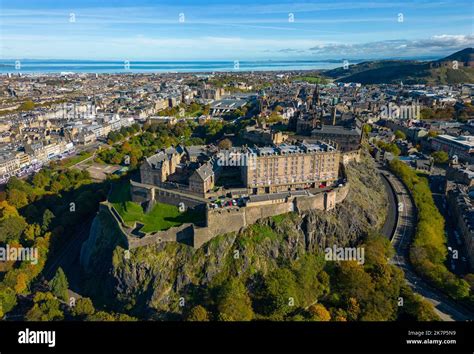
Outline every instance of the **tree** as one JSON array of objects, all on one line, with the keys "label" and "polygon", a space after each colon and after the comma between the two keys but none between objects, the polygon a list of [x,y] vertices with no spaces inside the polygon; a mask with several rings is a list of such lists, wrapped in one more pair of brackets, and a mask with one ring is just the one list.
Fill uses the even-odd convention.
[{"label": "tree", "polygon": [[17,209],[6,201],[0,201],[0,220],[1,220],[14,216],[19,216]]},{"label": "tree", "polygon": [[54,215],[49,209],[46,209],[43,214],[42,221],[41,229],[43,232],[47,231],[51,223],[55,216]]},{"label": "tree", "polygon": [[265,289],[263,298],[267,300],[266,313],[276,318],[282,318],[294,309],[294,306],[298,304],[297,296],[298,292],[296,283],[295,276],[289,269],[283,268],[281,269],[277,269],[268,275],[268,276],[265,280]]},{"label": "tree", "polygon": [[199,305],[193,307],[189,313],[186,318],[187,321],[209,321],[209,316],[207,311],[203,306]]},{"label": "tree", "polygon": [[50,180],[48,176],[42,171],[41,171],[34,175],[34,176],[32,181],[34,186],[38,188],[43,189],[49,184]]},{"label": "tree", "polygon": [[364,124],[363,127],[363,132],[365,135],[369,135],[369,134],[372,130],[372,126],[368,124]]},{"label": "tree", "polygon": [[23,217],[19,216],[14,216],[1,220],[0,221],[0,242],[14,241],[18,241],[27,225]]},{"label": "tree", "polygon": [[406,134],[403,132],[399,130],[396,130],[395,132],[395,136],[397,139],[404,140],[406,139]]},{"label": "tree", "polygon": [[95,309],[91,299],[87,298],[79,298],[76,302],[75,306],[72,308],[72,312],[74,316],[89,316],[94,314],[95,313]]},{"label": "tree", "polygon": [[435,151],[437,152],[433,152],[431,155],[433,158],[435,163],[438,164],[445,164],[449,159],[449,154],[444,151]]},{"label": "tree", "polygon": [[331,316],[328,310],[321,304],[314,304],[309,307],[308,310],[311,315],[313,320],[318,321],[329,321],[331,320]]},{"label": "tree", "polygon": [[306,254],[297,261],[293,266],[296,281],[297,285],[299,304],[301,307],[305,307],[314,303],[321,296],[329,291],[329,280],[326,273],[322,270],[324,266],[324,260],[317,255],[311,254]]},{"label": "tree", "polygon": [[352,261],[346,261],[344,262],[340,262],[337,267],[335,276],[331,280],[333,281],[336,288],[343,296],[347,300],[352,297],[357,299],[361,304],[365,304],[369,299],[371,294],[373,293],[374,285],[370,276],[364,271],[363,267]]},{"label": "tree", "polygon": [[102,311],[99,311],[87,316],[86,320],[89,321],[115,321],[115,320],[114,316],[106,312]]},{"label": "tree", "polygon": [[60,192],[61,191],[63,186],[58,181],[54,181],[51,185],[50,187],[50,191],[56,194]]},{"label": "tree", "polygon": [[232,147],[232,143],[230,139],[226,138],[222,140],[218,143],[219,150],[220,149],[230,149]]},{"label": "tree", "polygon": [[219,312],[219,319],[227,321],[250,321],[254,315],[249,294],[244,284],[237,278],[232,278],[223,285],[220,290],[217,299],[217,308]]},{"label": "tree", "polygon": [[19,109],[22,111],[29,111],[34,109],[35,108],[35,104],[34,102],[30,100],[26,100],[20,105]]},{"label": "tree", "polygon": [[51,280],[50,285],[52,291],[55,296],[65,301],[69,301],[68,289],[69,285],[65,274],[61,267],[59,267],[53,279]]},{"label": "tree", "polygon": [[37,237],[41,235],[41,229],[39,225],[37,224],[28,224],[25,229],[23,233],[24,236],[24,240],[28,241],[32,241]]},{"label": "tree", "polygon": [[355,321],[358,319],[360,312],[360,307],[358,302],[356,298],[352,297],[351,296],[348,300],[347,311],[347,316],[349,320]]},{"label": "tree", "polygon": [[19,294],[20,294],[24,293],[28,286],[28,278],[26,274],[22,272],[19,272],[17,276],[17,282],[14,288],[16,293]]},{"label": "tree", "polygon": [[29,321],[44,321],[63,320],[64,315],[60,308],[60,304],[59,300],[54,297],[52,293],[48,293],[39,292],[35,294],[33,307],[28,311],[25,317]]},{"label": "tree", "polygon": [[4,317],[6,313],[7,313],[13,309],[16,305],[17,304],[17,300],[15,292],[12,288],[0,285],[0,319]]},{"label": "tree", "polygon": [[28,198],[26,192],[16,189],[11,189],[7,191],[7,199],[8,203],[19,209],[27,205],[28,203]]}]

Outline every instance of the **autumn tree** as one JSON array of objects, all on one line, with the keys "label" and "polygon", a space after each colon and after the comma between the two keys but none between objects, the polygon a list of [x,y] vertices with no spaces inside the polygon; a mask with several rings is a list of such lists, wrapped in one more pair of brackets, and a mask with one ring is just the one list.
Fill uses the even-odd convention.
[{"label": "autumn tree", "polygon": [[330,321],[331,317],[330,313],[323,305],[318,303],[319,304],[315,304],[311,305],[308,309],[308,311],[311,315],[311,318],[315,321]]},{"label": "autumn tree", "polygon": [[203,306],[199,305],[197,305],[191,309],[186,317],[187,322],[188,321],[200,321],[198,322],[205,321],[209,321],[209,316],[207,311]]},{"label": "autumn tree", "polygon": [[226,138],[225,138],[218,143],[218,147],[221,149],[230,149],[232,147],[232,143],[230,139]]}]

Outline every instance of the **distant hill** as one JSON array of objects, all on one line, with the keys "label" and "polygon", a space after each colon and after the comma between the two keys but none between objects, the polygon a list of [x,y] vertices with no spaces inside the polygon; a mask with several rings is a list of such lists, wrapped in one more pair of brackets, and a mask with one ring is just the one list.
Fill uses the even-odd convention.
[{"label": "distant hill", "polygon": [[[353,65],[350,65],[348,69],[338,68],[323,72],[324,76],[331,78],[339,82],[359,82],[365,84],[398,83],[401,81],[408,84],[443,84],[466,83],[474,83],[474,48],[466,48],[439,60],[422,62],[411,60],[391,60],[369,61]],[[453,68],[457,60],[457,69]]]}]

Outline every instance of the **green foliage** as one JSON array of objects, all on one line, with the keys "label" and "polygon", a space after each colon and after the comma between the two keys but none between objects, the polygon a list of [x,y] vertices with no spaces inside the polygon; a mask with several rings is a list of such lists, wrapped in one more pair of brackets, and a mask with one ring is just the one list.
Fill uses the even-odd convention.
[{"label": "green foliage", "polygon": [[406,138],[406,137],[405,133],[399,130],[396,130],[394,134],[396,138],[396,139],[405,140]]},{"label": "green foliage", "polygon": [[35,108],[35,104],[34,102],[30,100],[26,100],[20,105],[19,109],[22,111],[29,111],[34,109]]},{"label": "green foliage", "polygon": [[54,214],[48,209],[46,209],[43,214],[42,221],[41,230],[44,232],[48,230],[52,220],[54,219]]},{"label": "green foliage", "polygon": [[162,203],[156,203],[150,212],[145,213],[141,205],[130,201],[130,185],[129,181],[122,181],[114,185],[109,200],[125,222],[131,224],[138,222],[145,224],[141,231],[147,232],[151,232],[168,229],[172,227],[181,225],[184,223],[194,223],[203,220],[203,213],[189,209],[181,213],[176,206]]},{"label": "green foliage", "polygon": [[75,316],[90,316],[94,314],[95,310],[94,306],[92,302],[89,298],[79,298],[76,302],[75,306],[72,309],[72,314]]},{"label": "green foliage", "polygon": [[323,269],[325,264],[324,263],[323,257],[311,254],[306,254],[299,260],[293,264],[293,270],[296,278],[297,288],[297,296],[300,302],[300,306],[305,307],[313,303],[323,296],[329,294],[329,276]]},{"label": "green foliage", "polygon": [[399,156],[401,152],[401,151],[395,143],[386,143],[382,141],[377,141],[377,146],[385,151],[392,153],[395,156]]},{"label": "green foliage", "polygon": [[447,163],[449,159],[449,154],[444,151],[435,151],[437,152],[433,152],[431,155],[433,158],[435,163],[438,164],[443,164]]},{"label": "green foliage", "polygon": [[26,320],[31,321],[48,321],[61,320],[65,317],[61,309],[59,300],[55,298],[53,294],[48,293],[39,292],[35,294],[33,307],[27,312],[26,316]]},{"label": "green foliage", "polygon": [[307,75],[305,76],[298,76],[294,77],[293,81],[302,81],[314,84],[320,84],[324,85],[328,83],[329,82],[328,80],[318,76],[313,76]]},{"label": "green foliage", "polygon": [[405,184],[409,189],[413,197],[418,213],[418,217],[415,237],[410,249],[410,259],[417,272],[421,274],[437,287],[443,290],[456,299],[461,299],[469,296],[469,285],[463,280],[458,278],[448,270],[444,264],[447,254],[446,242],[444,230],[444,218],[439,212],[434,203],[427,179],[418,176],[415,171],[410,168],[405,164],[395,158],[390,164],[391,169]]},{"label": "green foliage", "polygon": [[27,205],[28,204],[28,200],[27,193],[21,190],[15,189],[11,189],[7,191],[7,199],[9,203],[19,209]]},{"label": "green foliage", "polygon": [[0,319],[8,312],[12,310],[17,303],[16,295],[15,291],[11,288],[3,285],[4,286],[0,285]]},{"label": "green foliage", "polygon": [[217,299],[217,308],[219,315],[219,320],[228,321],[248,321],[252,319],[254,315],[250,298],[247,290],[244,284],[238,278],[233,278],[223,284],[220,290]]},{"label": "green foliage", "polygon": [[275,270],[265,278],[263,298],[267,301],[264,310],[269,317],[273,319],[282,319],[294,309],[293,306],[299,306],[299,303],[297,286],[295,274],[289,269],[283,268]]},{"label": "green foliage", "polygon": [[[88,152],[84,151],[75,156],[61,160],[59,163],[62,168],[68,168],[73,166],[89,158],[93,155],[93,152]],[[35,177],[39,174],[40,173],[38,173]],[[45,188],[43,187],[42,187],[40,188]]]},{"label": "green foliage", "polygon": [[108,313],[104,311],[99,311],[87,316],[86,319],[88,321],[126,321],[124,322],[136,321],[136,318],[129,316],[125,314],[120,314]]},{"label": "green foliage", "polygon": [[23,217],[19,216],[11,216],[0,221],[0,243],[3,243],[15,241],[19,241],[20,237],[25,229],[27,225]]},{"label": "green foliage", "polygon": [[115,320],[114,316],[106,312],[102,311],[99,311],[87,316],[87,320],[90,321],[115,321]]},{"label": "green foliage", "polygon": [[451,106],[447,106],[449,107],[442,108],[438,108],[434,109],[427,107],[425,107],[420,110],[421,118],[421,119],[438,120],[449,120],[453,119],[455,115],[455,111],[453,107]]},{"label": "green foliage", "polygon": [[405,285],[401,288],[400,297],[403,301],[403,306],[399,306],[399,310],[400,312],[399,317],[404,320],[425,321],[436,321],[440,320],[439,316],[435,312],[432,305],[419,295],[413,293],[413,292],[409,286]]},{"label": "green foliage", "polygon": [[196,321],[200,322],[203,321],[209,321],[209,315],[206,309],[202,306],[201,305],[197,305],[191,309],[186,318],[187,321]]},{"label": "green foliage", "polygon": [[68,293],[68,287],[69,287],[67,279],[65,274],[62,268],[58,268],[58,269],[55,275],[51,281],[50,284],[51,289],[53,294],[64,301],[68,301],[69,298]]}]

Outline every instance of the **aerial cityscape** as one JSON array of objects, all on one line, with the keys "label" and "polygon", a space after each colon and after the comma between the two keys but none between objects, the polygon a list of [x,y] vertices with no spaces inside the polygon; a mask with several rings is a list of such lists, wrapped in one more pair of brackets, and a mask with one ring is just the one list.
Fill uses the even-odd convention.
[{"label": "aerial cityscape", "polygon": [[[148,1],[67,1],[61,3],[24,1],[1,5],[0,75],[0,323],[84,322],[138,322],[306,322],[381,322],[412,323],[473,322],[474,318],[474,62],[473,5],[469,2],[439,1],[363,2],[253,2],[231,3],[188,1],[181,5]],[[14,338],[20,344],[45,343],[54,348],[53,337],[40,339],[30,328]],[[426,336],[424,344],[453,348],[459,337],[446,330],[437,340]],[[418,338],[409,331],[405,345]]]}]

